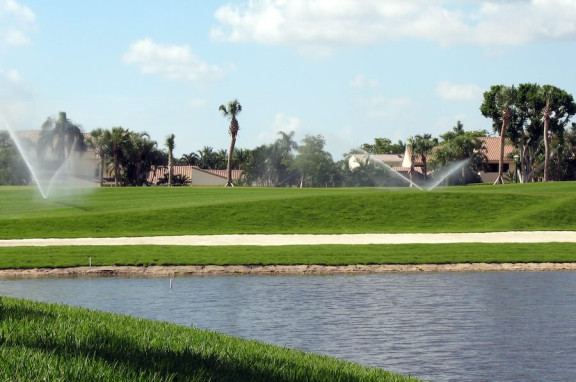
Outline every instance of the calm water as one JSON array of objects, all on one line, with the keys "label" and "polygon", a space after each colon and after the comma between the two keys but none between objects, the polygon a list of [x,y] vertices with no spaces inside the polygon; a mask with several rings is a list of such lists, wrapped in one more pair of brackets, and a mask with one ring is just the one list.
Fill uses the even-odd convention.
[{"label": "calm water", "polygon": [[169,279],[103,278],[0,280],[0,295],[63,303],[215,330],[232,335],[330,355],[431,380],[443,381],[454,380],[576,380],[576,273],[516,272],[512,273],[403,274],[312,276],[229,276],[176,278],[169,290]]}]

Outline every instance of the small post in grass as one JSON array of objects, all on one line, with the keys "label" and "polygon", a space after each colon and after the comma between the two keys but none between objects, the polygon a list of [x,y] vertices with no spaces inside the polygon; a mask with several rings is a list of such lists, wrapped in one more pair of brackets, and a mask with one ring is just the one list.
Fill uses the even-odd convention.
[{"label": "small post in grass", "polygon": [[92,265],[91,261],[91,257],[89,257],[89,267],[93,266]]}]

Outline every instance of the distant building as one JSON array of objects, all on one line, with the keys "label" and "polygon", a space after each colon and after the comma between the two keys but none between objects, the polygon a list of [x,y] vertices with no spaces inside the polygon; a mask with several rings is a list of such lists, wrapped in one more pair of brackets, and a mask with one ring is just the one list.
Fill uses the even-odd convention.
[{"label": "distant building", "polygon": [[[498,176],[500,149],[500,137],[478,137],[479,140],[483,141],[485,149],[484,153],[485,157],[484,169],[478,173],[483,183],[493,183]],[[412,167],[410,147],[406,146],[404,154],[386,155],[381,156],[377,155],[370,155],[370,158],[379,158],[381,162],[385,163],[404,176],[409,177],[410,168]],[[504,149],[504,155],[503,172],[505,173],[514,169],[514,160],[512,156],[515,150],[514,146],[506,142]],[[353,154],[349,160],[349,168],[352,170],[360,165],[360,163],[365,163],[367,155],[361,154]],[[416,155],[413,165],[415,170],[414,179],[419,179],[423,178],[423,163],[420,156]],[[435,148],[431,150],[430,160],[432,159]],[[429,175],[432,173],[431,168],[429,165],[427,169]]]},{"label": "distant building", "polygon": [[[196,166],[186,165],[173,166],[173,174],[185,176],[190,180],[190,186],[224,186],[227,182],[227,170],[218,170],[202,169]],[[162,180],[167,173],[168,175],[168,166],[161,166],[153,169],[148,173],[147,182],[152,185],[156,185],[161,178]],[[232,178],[233,182],[243,179],[243,175],[242,170],[232,170]]]},{"label": "distant building", "polygon": [[[480,171],[479,175],[484,183],[494,183],[498,176],[499,169],[500,147],[500,137],[478,137],[479,140],[483,141],[486,149],[484,153],[486,155],[485,170]],[[512,156],[515,150],[514,146],[510,145],[509,143],[505,143],[504,150],[503,172],[506,173],[510,170],[514,170],[514,160]]]}]

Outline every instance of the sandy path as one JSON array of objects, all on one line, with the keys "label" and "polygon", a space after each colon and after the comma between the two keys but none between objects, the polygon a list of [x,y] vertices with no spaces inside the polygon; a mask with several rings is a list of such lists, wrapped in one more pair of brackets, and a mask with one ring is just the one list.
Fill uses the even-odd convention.
[{"label": "sandy path", "polygon": [[533,231],[529,232],[501,232],[479,233],[389,234],[372,234],[294,235],[199,235],[173,236],[135,237],[103,238],[46,239],[0,240],[0,247],[27,246],[99,246],[122,245],[170,245],[193,246],[225,246],[229,245],[256,246],[310,245],[331,244],[348,244],[352,245],[371,244],[430,244],[453,243],[540,243],[563,242],[576,243],[576,231]]},{"label": "sandy path", "polygon": [[[530,232],[462,233],[414,234],[345,234],[321,235],[208,235],[102,238],[46,239],[0,240],[0,247],[29,246],[85,246],[142,245],[220,246],[233,245],[275,246],[292,245],[346,244],[350,245],[373,244],[430,244],[453,243],[542,243],[561,242],[576,243],[576,231],[536,231]],[[311,265],[281,265],[259,266],[244,265],[226,266],[207,265],[203,266],[104,266],[61,268],[9,269],[0,270],[0,278],[16,278],[99,276],[157,277],[168,277],[190,275],[202,276],[211,275],[233,275],[266,274],[270,275],[293,274],[393,273],[450,272],[519,271],[576,271],[576,263],[505,263],[501,264],[466,263],[462,264],[431,264],[357,265],[335,266]]]}]

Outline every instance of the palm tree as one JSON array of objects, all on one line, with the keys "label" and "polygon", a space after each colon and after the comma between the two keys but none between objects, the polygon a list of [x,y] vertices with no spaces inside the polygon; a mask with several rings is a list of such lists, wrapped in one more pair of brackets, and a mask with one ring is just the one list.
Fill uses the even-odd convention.
[{"label": "palm tree", "polygon": [[68,119],[65,112],[60,112],[57,120],[49,116],[42,125],[38,145],[38,151],[40,156],[44,156],[46,148],[49,148],[56,158],[61,161],[68,157],[73,148],[78,151],[84,151],[84,137],[80,126],[75,124]]},{"label": "palm tree", "polygon": [[206,169],[215,169],[217,162],[217,153],[215,153],[212,147],[208,146],[204,146],[203,148],[198,151],[198,159],[197,164],[199,168]]},{"label": "palm tree", "polygon": [[150,155],[156,148],[157,142],[152,140],[147,132],[130,132],[128,135],[128,142],[124,147],[124,151],[126,155],[125,162],[124,164],[127,170],[128,180],[133,184],[140,187],[145,181],[144,173],[150,168],[146,164]]},{"label": "palm tree", "polygon": [[500,146],[499,169],[499,173],[497,178],[493,184],[503,184],[504,182],[503,172],[504,164],[504,151],[507,127],[511,117],[512,117],[512,108],[516,99],[516,88],[513,86],[508,87],[504,85],[497,94],[495,100],[496,106],[501,112],[501,120],[502,122],[500,134]]},{"label": "palm tree", "polygon": [[[438,144],[438,140],[435,137],[434,140],[430,134],[425,134],[423,135],[417,135],[413,137],[412,145],[411,150],[413,151],[413,155],[420,155],[423,166],[423,173],[425,183],[427,180],[427,158],[430,151]],[[413,166],[410,168],[413,169]]]},{"label": "palm tree", "polygon": [[179,162],[184,165],[193,165],[193,166],[197,165],[200,159],[200,157],[196,152],[192,152],[188,154],[183,154]]},{"label": "palm tree", "polygon": [[415,158],[417,142],[416,138],[417,137],[413,136],[407,139],[407,146],[409,150],[410,154],[410,168],[409,172],[410,182],[410,187],[413,187],[414,183],[414,178],[415,168],[414,164]]},{"label": "palm tree", "polygon": [[98,128],[91,131],[87,141],[88,146],[94,149],[97,156],[100,160],[99,170],[100,186],[101,188],[103,185],[104,172],[105,162],[105,148],[107,144],[105,130],[101,128]]},{"label": "palm tree", "polygon": [[175,136],[174,134],[170,134],[166,139],[165,144],[168,150],[168,186],[170,187],[172,186],[173,170],[174,159],[173,155],[173,151],[175,147]]},{"label": "palm tree", "polygon": [[108,148],[111,152],[113,156],[114,173],[115,187],[119,186],[118,185],[119,167],[120,161],[120,157],[123,147],[128,143],[129,139],[130,131],[119,126],[105,131],[105,139],[109,146]]},{"label": "palm tree", "polygon": [[239,129],[239,125],[236,116],[242,111],[242,107],[236,98],[235,100],[229,102],[227,106],[223,105],[219,106],[219,111],[221,111],[223,116],[231,120],[229,128],[229,132],[231,139],[230,149],[228,153],[227,168],[227,181],[226,186],[233,186],[232,179],[232,159],[235,145],[236,141],[236,137]]},{"label": "palm tree", "polygon": [[545,182],[549,181],[549,173],[550,151],[550,144],[549,129],[550,123],[551,107],[552,89],[546,86],[543,90],[545,102],[545,105],[542,111],[543,119],[543,137],[545,152],[543,181]]}]

